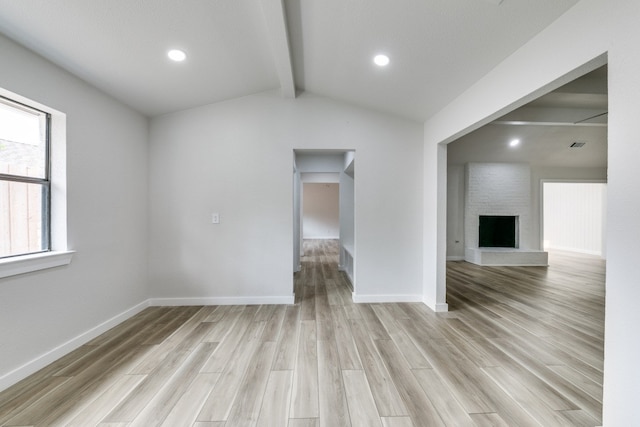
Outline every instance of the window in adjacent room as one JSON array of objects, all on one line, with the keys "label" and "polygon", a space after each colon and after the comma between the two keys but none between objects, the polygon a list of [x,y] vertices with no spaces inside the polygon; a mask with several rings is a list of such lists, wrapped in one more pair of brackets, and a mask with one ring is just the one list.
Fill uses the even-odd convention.
[{"label": "window in adjacent room", "polygon": [[51,118],[50,114],[32,107],[0,96],[0,258],[45,252],[51,250],[50,215],[51,180],[50,180],[50,130]]}]

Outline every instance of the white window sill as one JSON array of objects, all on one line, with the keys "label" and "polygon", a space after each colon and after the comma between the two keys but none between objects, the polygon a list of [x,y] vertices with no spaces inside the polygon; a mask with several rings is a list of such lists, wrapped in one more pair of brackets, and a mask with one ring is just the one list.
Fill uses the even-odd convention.
[{"label": "white window sill", "polygon": [[70,264],[73,255],[76,251],[51,251],[46,252],[8,258],[0,259],[0,278],[12,276],[46,269]]}]

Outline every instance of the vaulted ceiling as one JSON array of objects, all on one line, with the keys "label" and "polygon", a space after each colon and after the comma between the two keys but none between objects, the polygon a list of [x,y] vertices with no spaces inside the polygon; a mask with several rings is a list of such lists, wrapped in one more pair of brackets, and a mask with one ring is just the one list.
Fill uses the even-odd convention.
[{"label": "vaulted ceiling", "polygon": [[[157,0],[0,0],[0,32],[57,64],[147,116],[153,116],[269,90],[279,90],[284,97],[294,97],[296,92],[307,91],[356,105],[416,120],[423,121],[447,104],[579,0]],[[187,59],[179,64],[168,61],[166,51],[178,47],[187,53]],[[381,69],[373,65],[372,58],[377,53],[386,53],[392,62]]]}]

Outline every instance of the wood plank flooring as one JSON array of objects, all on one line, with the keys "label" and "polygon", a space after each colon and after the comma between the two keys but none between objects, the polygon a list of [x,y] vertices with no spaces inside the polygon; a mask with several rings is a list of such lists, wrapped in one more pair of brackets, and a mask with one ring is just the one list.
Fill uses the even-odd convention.
[{"label": "wood plank flooring", "polygon": [[177,307],[151,307],[0,394],[0,426],[187,426],[191,427],[236,426],[373,426],[396,427],[423,426],[596,426],[601,425],[602,393],[604,304],[604,260],[565,253],[551,253],[551,267],[480,267],[462,262],[448,263],[448,313],[435,314],[420,303],[376,304],[353,304],[347,280],[337,269],[337,241],[305,241],[302,271],[295,275],[296,305]]}]

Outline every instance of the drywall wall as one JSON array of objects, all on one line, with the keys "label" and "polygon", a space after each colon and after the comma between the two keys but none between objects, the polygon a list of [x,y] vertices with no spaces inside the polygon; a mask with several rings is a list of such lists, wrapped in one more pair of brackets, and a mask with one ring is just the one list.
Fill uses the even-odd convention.
[{"label": "drywall wall", "polygon": [[[571,9],[425,123],[424,134],[425,171],[438,169],[444,161],[433,146],[448,142],[577,77],[608,62],[609,88],[607,255],[604,381],[604,426],[640,425],[640,414],[636,409],[637,398],[640,394],[640,344],[629,325],[640,325],[640,312],[636,309],[640,297],[640,265],[637,261],[640,224],[636,219],[640,204],[640,180],[638,176],[637,160],[640,156],[640,146],[637,142],[637,119],[640,115],[640,52],[637,48],[637,41],[640,37],[640,3],[634,0],[609,1],[605,0],[582,0]],[[442,284],[429,282],[444,262],[444,256],[425,253],[425,293],[433,292]],[[424,187],[424,205],[446,206],[446,175],[439,183]],[[439,238],[437,223],[425,222],[424,241]],[[441,251],[446,252],[446,238]]]},{"label": "drywall wall", "polygon": [[434,311],[448,311],[448,306],[446,302],[446,259],[447,207],[446,203],[447,191],[447,144],[427,143],[431,140],[425,136],[425,142],[423,154],[423,165],[424,169],[423,180],[424,195],[423,200],[424,217],[423,228],[423,302]]},{"label": "drywall wall", "polygon": [[294,160],[293,183],[293,192],[292,196],[293,200],[293,213],[292,211],[293,219],[293,230],[293,271],[297,272],[301,270],[302,242],[302,223],[301,219],[302,215],[302,184],[301,175],[297,167],[294,154],[293,162]]},{"label": "drywall wall", "polygon": [[0,84],[3,89],[13,92],[66,114],[67,134],[67,215],[68,247],[77,252],[68,266],[0,279],[0,390],[65,353],[108,325],[111,319],[121,320],[136,310],[147,297],[147,245],[147,158],[148,120],[47,61],[0,35],[2,62],[0,69]]},{"label": "drywall wall", "polygon": [[464,165],[448,165],[447,170],[447,248],[446,252],[447,256],[447,260],[464,260],[465,254],[464,225],[465,199],[465,169]]},{"label": "drywall wall", "polygon": [[308,175],[313,173],[322,174],[338,173],[342,171],[344,167],[344,153],[324,150],[296,150],[296,163],[301,173],[305,173],[309,179],[313,179]]},{"label": "drywall wall", "polygon": [[339,215],[339,184],[335,183],[309,183],[305,182],[303,185],[303,213],[302,217],[303,225],[303,239],[338,239],[340,230]]},{"label": "drywall wall", "polygon": [[[313,149],[356,150],[358,159],[358,184],[355,189],[356,242],[358,253],[356,298],[363,300],[392,299],[416,300],[420,298],[422,284],[422,124],[365,110],[305,93],[293,100],[283,99],[276,93],[268,92],[155,118],[151,123],[150,169],[150,290],[155,303],[202,302],[291,302],[293,288],[291,267],[292,235],[292,167],[291,154],[294,149]],[[220,212],[221,224],[210,224],[211,212]]]},{"label": "drywall wall", "polygon": [[[344,172],[340,172],[340,204],[339,208],[340,220],[340,255],[339,268],[346,271],[353,283],[355,282],[353,267],[354,259],[356,254],[355,245],[355,175],[352,169],[351,175]],[[345,159],[354,158],[353,152],[345,153]],[[353,165],[352,161],[347,163]]]}]

